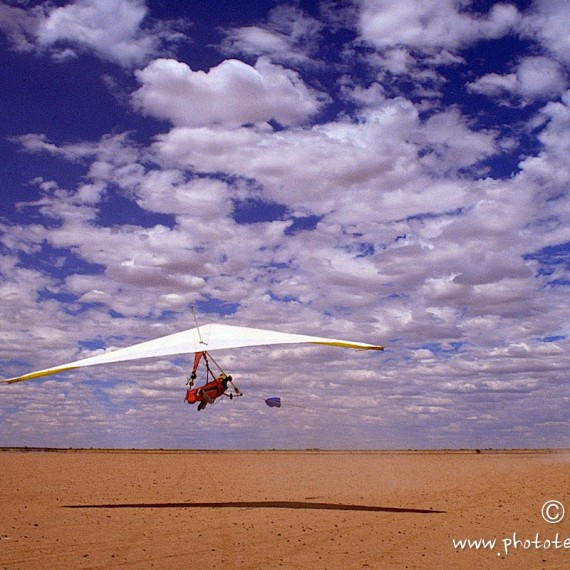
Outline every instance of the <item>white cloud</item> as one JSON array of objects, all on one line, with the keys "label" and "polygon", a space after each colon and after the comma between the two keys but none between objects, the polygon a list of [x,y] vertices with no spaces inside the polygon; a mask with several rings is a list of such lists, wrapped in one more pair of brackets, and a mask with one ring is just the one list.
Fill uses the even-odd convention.
[{"label": "white cloud", "polygon": [[[418,430],[425,445],[521,444],[503,410],[506,396],[514,418],[532,415],[531,438],[553,444],[537,426],[546,416],[538,407],[529,412],[529,401],[544,403],[548,414],[565,418],[567,351],[567,286],[549,286],[549,280],[568,280],[566,262],[542,268],[540,256],[524,257],[546,246],[570,242],[570,210],[567,197],[570,143],[569,94],[545,104],[527,128],[541,149],[520,161],[520,171],[507,179],[483,178],[476,169],[485,158],[498,158],[497,132],[480,130],[456,107],[426,110],[403,95],[392,97],[381,73],[359,88],[346,71],[336,87],[359,110],[313,125],[310,121],[327,99],[307,86],[301,74],[261,58],[254,67],[232,59],[203,73],[173,59],[155,60],[139,73],[141,85],[134,98],[139,110],[172,123],[172,129],[157,136],[153,145],[135,144],[124,134],[109,135],[95,141],[58,144],[39,133],[13,138],[25,151],[72,162],[85,170],[75,184],[39,177],[33,182],[40,198],[18,207],[33,223],[1,222],[0,292],[5,328],[0,351],[8,373],[69,361],[86,352],[90,342],[119,346],[194,326],[188,305],[209,297],[238,306],[228,322],[386,343],[384,355],[306,348],[228,352],[220,357],[225,368],[237,373],[247,397],[193,419],[202,439],[189,442],[181,396],[188,361],[146,362],[113,369],[69,373],[72,380],[39,385],[57,399],[74,403],[53,414],[29,386],[2,387],[9,434],[31,425],[37,434],[51,420],[54,433],[68,433],[66,444],[84,444],[89,436],[101,444],[179,444],[243,445],[243,441],[216,439],[221,425],[239,425],[238,436],[257,443],[260,423],[273,421],[259,411],[259,393],[268,389],[306,403],[308,410],[299,411],[307,430],[271,425],[269,446],[286,445],[291,432],[310,448],[310,434],[320,432],[318,443],[348,440],[328,434],[330,420],[350,434],[357,419],[359,444],[377,447],[379,421],[388,446],[418,445]],[[361,28],[380,53],[364,52],[369,69],[388,68],[399,75],[422,68],[425,85],[440,86],[435,66],[457,63],[456,49],[509,31],[520,18],[513,7],[497,6],[489,16],[476,17],[458,3],[364,2]],[[560,94],[562,71],[551,57],[531,55],[521,60],[511,75],[488,74],[470,86],[494,97],[506,92],[530,99]],[[232,31],[235,50],[272,57],[282,47],[289,63],[311,51],[298,35],[309,19],[296,26],[265,24]],[[291,231],[293,219],[238,225],[232,215],[235,202],[251,198],[277,202],[288,208],[285,217],[318,215],[310,230]],[[99,219],[111,191],[145,210],[146,218],[171,222],[102,224]],[[65,18],[51,21],[71,39],[83,25],[86,3],[75,3]],[[103,391],[112,403],[95,407],[83,425],[78,413]],[[129,27],[136,46],[143,20]],[[273,117],[288,128],[275,131],[265,123]],[[120,427],[121,435],[103,433],[110,422]],[[471,417],[473,433],[465,435],[464,418]],[[88,49],[100,49],[95,33]]]},{"label": "white cloud", "polygon": [[261,25],[229,29],[224,32],[226,36],[222,46],[224,53],[258,57],[267,56],[273,62],[289,64],[295,66],[300,64],[313,66],[321,64],[314,54],[324,25],[293,6],[281,5],[271,10],[265,23]]},{"label": "white cloud", "polygon": [[[537,283],[522,255],[556,238],[550,231],[539,242],[535,233],[525,233],[536,216],[559,216],[562,229],[566,213],[539,193],[545,181],[565,180],[565,154],[559,145],[569,135],[566,106],[554,103],[544,108],[543,154],[523,162],[523,172],[509,181],[473,180],[458,177],[450,166],[467,165],[494,151],[494,135],[472,131],[455,108],[422,121],[412,104],[402,99],[378,101],[355,121],[347,120],[277,132],[261,128],[210,127],[176,128],[161,137],[154,150],[154,168],[142,167],[149,154],[119,135],[88,144],[56,145],[39,136],[19,139],[29,152],[44,152],[85,163],[88,178],[72,193],[42,181],[44,196],[37,205],[59,222],[51,228],[36,226],[3,237],[8,248],[38,248],[44,239],[57,248],[72,248],[84,260],[104,266],[104,275],[71,275],[61,284],[44,275],[13,273],[14,284],[5,283],[5,299],[16,293],[11,311],[15,318],[50,319],[59,326],[57,351],[39,337],[55,334],[48,328],[37,327],[28,338],[30,346],[49,346],[34,354],[37,361],[64,362],[76,356],[74,340],[116,336],[115,345],[129,344],[129,338],[156,336],[188,327],[187,305],[206,295],[241,304],[235,319],[260,326],[335,335],[387,343],[390,365],[382,368],[384,395],[415,398],[398,409],[408,419],[407,409],[443,416],[437,398],[452,398],[445,422],[452,422],[455,413],[479,411],[466,407],[465,394],[528,394],[543,376],[552,374],[537,339],[564,329],[567,316],[551,292],[536,293]],[[255,179],[263,186],[262,196],[280,201],[300,213],[317,212],[325,216],[313,231],[286,236],[287,221],[238,226],[231,218],[232,197],[247,198],[252,189],[205,174],[219,171]],[[99,195],[89,190],[115,184],[148,210],[175,215],[175,226],[147,228],[131,225],[103,228],[92,224]],[[238,370],[247,387],[266,385],[262,376],[281,378],[284,362],[291,362],[290,352],[225,355],[223,364]],[[136,381],[138,388],[125,386],[111,389],[115,403],[135,400],[143,418],[154,417],[142,403],[158,394],[151,381],[158,373],[147,366],[117,371],[117,376]],[[33,292],[43,288],[77,296],[78,303],[95,303],[71,338],[67,327],[78,320],[61,313],[61,304],[54,300],[37,303]],[[348,355],[315,353],[302,353],[308,382],[314,369],[326,378],[349,366]],[[529,376],[528,380],[496,380],[509,369],[501,349],[523,343],[530,347],[529,355],[516,361],[516,372]],[[380,375],[378,359],[358,360],[359,376]],[[162,311],[174,311],[174,318],[149,329],[148,316],[159,323]],[[180,389],[184,372],[177,368],[167,375]],[[175,397],[175,387],[158,395],[166,400]],[[463,352],[452,353],[452,342],[464,343]],[[203,173],[198,177],[187,174],[191,164]],[[11,352],[19,337],[15,336],[3,349]],[[109,318],[108,309],[124,315],[123,319]],[[15,288],[20,280],[28,279],[28,288]],[[25,346],[13,353],[30,357]],[[409,354],[396,338],[413,347]],[[295,373],[298,381],[305,380],[303,371]],[[561,367],[564,353],[556,352]],[[446,388],[440,379],[451,378]],[[484,351],[495,350],[491,359]]]},{"label": "white cloud", "polygon": [[[377,70],[380,83],[384,82],[387,92],[399,92],[398,81],[405,79],[405,89],[416,99],[421,97],[424,101],[424,108],[435,108],[442,95],[447,79],[441,71],[443,67],[462,66],[466,63],[460,52],[480,41],[497,39],[518,31],[523,17],[514,5],[506,3],[495,3],[485,15],[471,9],[471,3],[454,0],[445,0],[430,3],[419,0],[404,0],[397,2],[390,0],[363,0],[359,5],[358,29],[359,34],[355,43],[374,48],[376,53],[366,55],[362,60]],[[495,78],[486,78],[482,85],[488,88]]]},{"label": "white cloud", "polygon": [[38,8],[26,9],[8,5],[4,3],[0,3],[0,28],[6,35],[15,50],[25,52],[33,51],[34,47],[33,37],[37,27],[38,18],[42,16],[42,12]]},{"label": "white cloud", "polygon": [[442,174],[451,171],[455,171],[471,166],[484,159],[495,154],[496,148],[493,133],[482,130],[474,130],[470,128],[465,119],[457,110],[452,109],[434,115],[427,120],[423,128],[419,130],[418,138],[423,145],[423,152],[427,153],[421,160],[431,171],[438,170]]},{"label": "white cloud", "polygon": [[508,95],[520,98],[526,103],[532,102],[538,99],[551,99],[561,95],[567,87],[568,83],[562,68],[558,63],[549,58],[541,56],[532,56],[521,59],[514,73],[503,75],[492,73],[487,74],[466,86],[472,92],[500,98]]},{"label": "white cloud", "polygon": [[489,73],[466,85],[468,90],[475,93],[484,94],[493,97],[503,95],[505,92],[510,93],[516,93],[519,89],[520,86],[515,73],[504,75],[493,73]]},{"label": "white cloud", "polygon": [[238,60],[226,60],[208,72],[194,71],[184,63],[167,59],[155,60],[142,71],[137,72],[137,76],[142,85],[132,96],[136,107],[146,114],[171,121],[176,126],[191,126],[195,127],[219,124],[233,126],[249,123],[266,122],[273,119],[285,125],[302,123],[317,112],[328,99],[325,94],[316,92],[305,85],[297,73],[260,58],[254,67]]},{"label": "white cloud", "polygon": [[[265,195],[275,201],[317,213],[343,212],[347,223],[354,219],[392,220],[430,211],[436,206],[438,212],[460,207],[457,196],[438,184],[422,185],[417,183],[431,172],[446,173],[452,170],[470,166],[495,152],[493,133],[473,132],[455,110],[435,115],[424,124],[420,122],[416,108],[402,99],[388,101],[363,115],[359,122],[340,121],[301,130],[293,130],[276,133],[262,129],[241,128],[230,131],[220,127],[202,128],[176,128],[158,138],[156,149],[161,160],[171,161],[179,166],[214,172],[224,169],[263,183]],[[349,192],[358,192],[359,200],[353,200]],[[372,202],[377,208],[369,209]],[[418,153],[423,156],[418,162]]]},{"label": "white cloud", "polygon": [[552,99],[562,94],[568,84],[561,67],[555,62],[548,58],[542,57],[529,57],[523,59],[517,69],[516,73],[519,86],[520,94],[524,97],[532,100],[542,98]]},{"label": "white cloud", "polygon": [[54,47],[60,42],[65,42],[92,50],[103,58],[128,66],[139,63],[149,57],[158,48],[158,37],[141,31],[141,24],[148,11],[143,2],[136,0],[77,0],[75,3],[53,9],[39,27],[37,34],[39,45],[46,47]]},{"label": "white cloud", "polygon": [[530,37],[535,38],[559,61],[569,65],[570,62],[570,38],[567,32],[570,26],[570,13],[566,2],[557,0],[536,0],[532,5],[530,14],[523,22],[522,31]]},{"label": "white cloud", "polygon": [[229,31],[227,40],[230,45],[228,49],[242,53],[256,55],[262,55],[283,53],[284,50],[289,50],[291,46],[287,38],[281,34],[273,31],[264,29],[256,26],[251,26]]},{"label": "white cloud", "polygon": [[505,4],[495,4],[486,17],[477,16],[462,9],[464,4],[455,0],[442,0],[436,3],[430,3],[419,0],[402,0],[398,2],[387,0],[363,0],[359,23],[362,39],[380,48],[387,48],[405,46],[412,49],[427,50],[446,48],[453,51],[484,38],[496,38],[502,36],[518,24],[520,16],[515,6]]},{"label": "white cloud", "polygon": [[160,28],[153,29],[144,23],[149,11],[143,0],[76,0],[59,8],[45,2],[29,11],[0,4],[0,26],[7,34],[14,48],[23,51],[37,50],[50,53],[55,60],[63,60],[77,57],[82,51],[92,52],[102,59],[127,67],[140,65],[163,51],[165,44],[176,42],[181,37],[173,25],[164,25]]}]

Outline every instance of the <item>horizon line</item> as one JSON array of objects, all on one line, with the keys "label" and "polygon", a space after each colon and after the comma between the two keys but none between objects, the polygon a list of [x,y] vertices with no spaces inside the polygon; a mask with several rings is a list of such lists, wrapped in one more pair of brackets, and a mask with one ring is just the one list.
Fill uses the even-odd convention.
[{"label": "horizon line", "polygon": [[166,454],[203,453],[324,453],[399,454],[435,454],[440,453],[473,454],[522,453],[537,453],[552,454],[570,452],[570,448],[541,447],[479,448],[409,448],[405,449],[395,448],[382,449],[318,448],[257,448],[237,449],[209,448],[139,448],[135,447],[125,448],[90,447],[23,446],[0,446],[0,452],[48,452],[59,453],[72,452],[129,453],[162,453]]}]

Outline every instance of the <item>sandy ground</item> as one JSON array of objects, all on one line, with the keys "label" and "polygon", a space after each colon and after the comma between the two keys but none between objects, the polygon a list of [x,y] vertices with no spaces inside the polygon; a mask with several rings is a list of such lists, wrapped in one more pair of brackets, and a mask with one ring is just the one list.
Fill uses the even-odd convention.
[{"label": "sandy ground", "polygon": [[[77,568],[309,569],[452,568],[570,568],[570,458],[562,453],[245,452],[114,452],[80,451],[56,452],[4,451],[0,453],[0,569]],[[558,523],[546,522],[541,513],[544,502],[555,499],[568,508],[567,518]],[[453,539],[496,539],[495,548],[464,548],[453,544]],[[554,520],[562,511],[556,504],[544,512]]]}]

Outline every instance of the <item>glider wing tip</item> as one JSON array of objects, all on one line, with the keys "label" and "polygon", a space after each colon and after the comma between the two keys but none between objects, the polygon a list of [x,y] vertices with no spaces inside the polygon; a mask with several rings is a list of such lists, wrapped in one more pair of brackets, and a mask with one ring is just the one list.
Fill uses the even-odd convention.
[{"label": "glider wing tip", "polygon": [[[356,348],[357,350],[374,351],[381,351],[385,350],[383,345],[378,345],[362,343],[355,343],[352,347],[352,348]],[[352,346],[348,345],[346,345],[350,347]]]},{"label": "glider wing tip", "polygon": [[55,374],[72,370],[80,367],[78,366],[63,366],[57,368],[42,370],[7,379],[2,382],[9,384],[17,383],[25,381],[34,379],[41,378]]},{"label": "glider wing tip", "polygon": [[16,383],[21,381],[23,380],[19,377],[14,377],[16,378],[11,378],[3,380],[3,383],[6,384],[11,384]]}]

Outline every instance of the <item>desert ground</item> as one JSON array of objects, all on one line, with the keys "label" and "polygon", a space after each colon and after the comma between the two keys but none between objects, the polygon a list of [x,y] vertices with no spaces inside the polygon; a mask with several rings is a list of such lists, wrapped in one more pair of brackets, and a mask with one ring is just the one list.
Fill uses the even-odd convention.
[{"label": "desert ground", "polygon": [[[559,568],[570,568],[570,514],[560,522],[564,505],[570,510],[570,454],[560,451],[460,452],[142,451],[63,450],[57,451],[3,450],[0,454],[0,569],[92,568],[192,569],[340,569]],[[455,540],[495,540],[495,546],[460,546]]]}]

